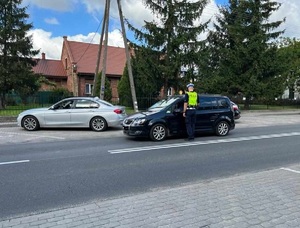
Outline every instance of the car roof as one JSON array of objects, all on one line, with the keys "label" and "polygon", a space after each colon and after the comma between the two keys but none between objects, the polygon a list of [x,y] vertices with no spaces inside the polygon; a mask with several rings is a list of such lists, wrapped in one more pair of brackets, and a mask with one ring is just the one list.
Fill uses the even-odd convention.
[{"label": "car roof", "polygon": [[98,97],[94,97],[84,96],[80,96],[76,97],[78,96],[74,96],[72,97],[68,97],[62,100],[75,99],[84,99],[96,101],[101,100],[99,101],[108,102],[104,100],[103,100]]},{"label": "car roof", "polygon": [[98,97],[88,97],[86,96],[87,97],[83,96],[76,97],[78,96],[74,96],[72,97],[68,97],[64,99],[85,99],[94,100]]},{"label": "car roof", "polygon": [[219,97],[226,98],[228,97],[223,95],[217,94],[199,94],[199,96],[204,97]]},{"label": "car roof", "polygon": [[98,97],[94,97],[84,96],[77,97],[73,96],[74,97],[69,97],[62,100],[77,100],[84,99],[96,102],[100,103],[99,102],[108,106],[114,106],[114,105],[107,101],[103,100]]},{"label": "car roof", "polygon": [[[201,97],[217,97],[228,98],[228,97],[223,95],[217,94],[197,94]],[[179,97],[180,98],[184,97],[184,93],[183,95],[175,95],[168,97],[168,99],[173,98]]]}]

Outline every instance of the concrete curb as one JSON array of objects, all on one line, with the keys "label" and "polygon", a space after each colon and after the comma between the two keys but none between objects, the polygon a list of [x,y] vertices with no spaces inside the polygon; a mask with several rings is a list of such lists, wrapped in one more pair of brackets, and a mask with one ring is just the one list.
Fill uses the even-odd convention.
[{"label": "concrete curb", "polygon": [[17,121],[17,117],[15,116],[0,116],[0,124],[3,123],[12,122],[16,122]]}]

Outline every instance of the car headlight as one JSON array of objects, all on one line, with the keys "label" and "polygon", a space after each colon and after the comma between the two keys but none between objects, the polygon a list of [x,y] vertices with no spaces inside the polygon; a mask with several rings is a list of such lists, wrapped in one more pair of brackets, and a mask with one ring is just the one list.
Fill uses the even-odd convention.
[{"label": "car headlight", "polygon": [[132,125],[136,126],[139,125],[143,125],[145,123],[146,119],[135,119],[132,124]]}]

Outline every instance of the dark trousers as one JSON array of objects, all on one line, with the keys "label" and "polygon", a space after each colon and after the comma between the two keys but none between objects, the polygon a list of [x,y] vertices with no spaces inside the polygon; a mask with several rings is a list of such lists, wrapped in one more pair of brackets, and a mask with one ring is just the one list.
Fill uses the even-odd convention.
[{"label": "dark trousers", "polygon": [[190,139],[194,139],[195,128],[196,118],[196,109],[187,109],[186,111],[186,115],[185,120],[186,128],[189,140]]}]

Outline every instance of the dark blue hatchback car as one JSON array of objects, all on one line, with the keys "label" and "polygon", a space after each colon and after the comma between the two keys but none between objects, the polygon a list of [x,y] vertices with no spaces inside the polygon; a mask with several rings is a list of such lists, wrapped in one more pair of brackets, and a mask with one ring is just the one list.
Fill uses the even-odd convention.
[{"label": "dark blue hatchback car", "polygon": [[[133,114],[127,117],[123,122],[123,131],[125,135],[137,137],[148,137],[155,141],[161,141],[170,136],[179,135],[184,136],[186,133],[185,120],[183,116],[183,112],[184,96],[179,95],[177,96],[172,96],[166,99],[159,101],[153,105],[146,111]],[[196,133],[215,133],[216,135],[223,136],[227,135],[229,131],[235,129],[234,112],[229,98],[225,96],[215,95],[199,95],[200,104],[196,112],[196,125],[195,129]]]}]

